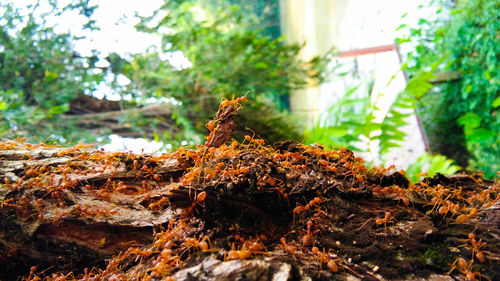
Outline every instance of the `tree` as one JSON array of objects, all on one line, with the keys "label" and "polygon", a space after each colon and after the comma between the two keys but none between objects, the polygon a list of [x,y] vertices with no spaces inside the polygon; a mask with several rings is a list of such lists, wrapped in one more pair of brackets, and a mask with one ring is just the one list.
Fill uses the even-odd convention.
[{"label": "tree", "polygon": [[[276,110],[278,98],[287,95],[290,89],[304,87],[307,79],[320,77],[320,58],[307,63],[297,60],[296,56],[301,49],[301,45],[285,45],[282,38],[273,39],[261,34],[261,30],[249,27],[255,19],[244,16],[245,12],[237,6],[224,6],[211,9],[198,5],[193,1],[184,1],[180,3],[168,0],[161,10],[149,18],[144,18],[138,26],[139,30],[156,33],[162,36],[162,46],[146,54],[138,54],[121,72],[132,81],[129,88],[138,90],[135,94],[143,100],[151,97],[159,99],[167,97],[183,105],[171,105],[175,114],[174,117],[184,130],[181,139],[189,139],[198,142],[197,138],[205,132],[204,124],[210,119],[210,112],[215,112],[221,97],[228,98],[235,94],[242,95],[249,91],[248,99],[252,101],[249,110],[241,117],[241,121],[260,133],[265,138],[272,142],[288,138],[297,139],[299,135],[294,125]],[[180,67],[172,64],[170,60],[161,60],[162,56],[180,53],[189,61],[189,66]],[[240,128],[240,132],[244,132],[245,128]]]},{"label": "tree", "polygon": [[[192,2],[180,1],[167,1],[152,18],[143,18],[138,28],[143,31],[159,34],[163,40],[162,46],[142,54],[134,55],[131,60],[113,53],[105,58],[110,64],[109,68],[95,68],[97,57],[85,58],[75,53],[71,47],[74,37],[68,34],[58,35],[52,29],[34,21],[18,34],[12,24],[13,34],[11,40],[19,40],[23,45],[4,48],[8,64],[2,64],[4,75],[17,76],[26,83],[20,86],[6,85],[3,89],[6,97],[2,100],[4,124],[3,137],[15,134],[44,139],[51,136],[61,142],[94,141],[98,137],[104,137],[111,133],[127,136],[142,137],[178,144],[184,140],[199,144],[206,131],[204,124],[212,117],[209,112],[215,112],[221,98],[244,94],[249,91],[248,98],[253,101],[248,114],[241,116],[237,123],[244,123],[272,142],[288,138],[295,139],[301,138],[293,121],[285,121],[288,116],[285,110],[276,109],[279,102],[291,89],[305,86],[307,79],[321,76],[321,60],[318,58],[310,62],[297,61],[296,56],[301,49],[300,45],[285,45],[282,38],[273,39],[266,36],[258,29],[251,29],[250,25],[255,19],[234,6],[202,10]],[[99,100],[92,97],[92,92],[106,73],[121,74],[129,78],[131,82],[125,89],[117,89],[123,98],[118,102]],[[180,53],[189,60],[188,66],[180,67],[173,65],[169,56]],[[28,54],[36,54],[38,68],[31,67],[29,63],[22,69],[12,61],[29,62]],[[240,126],[235,137],[240,138],[251,132]],[[37,43],[42,39],[38,33],[47,34],[47,44]],[[203,10],[208,17],[202,20],[195,15]],[[9,8],[10,16],[22,18],[14,9]],[[42,78],[34,81],[29,79],[34,71]],[[32,48],[25,57],[16,57],[24,51]],[[25,95],[27,87],[33,100]],[[74,9],[83,7],[72,6],[65,9]],[[165,12],[167,16],[161,17],[160,12]]]},{"label": "tree", "polygon": [[70,104],[82,94],[92,92],[102,79],[103,75],[95,65],[97,56],[83,57],[74,51],[73,45],[76,38],[69,33],[56,33],[53,26],[49,25],[48,18],[54,19],[65,13],[76,12],[88,20],[81,28],[88,29],[94,28],[91,16],[95,6],[88,6],[88,1],[81,1],[65,6],[60,6],[56,0],[50,6],[50,12],[38,11],[40,3],[23,8],[16,8],[8,2],[0,5],[2,13],[2,28],[0,32],[0,105],[0,135],[5,137],[26,136],[43,140],[49,137],[58,142],[95,139],[75,129],[74,122],[61,122],[62,114],[70,111]]},{"label": "tree", "polygon": [[433,21],[421,19],[419,28],[410,28],[411,38],[402,41],[416,43],[415,52],[409,55],[409,64],[413,72],[427,69],[437,61],[444,61],[438,71],[459,73],[461,78],[443,83],[421,99],[419,105],[419,114],[431,142],[431,149],[456,160],[459,164],[473,168],[483,170],[487,176],[493,177],[500,167],[500,116],[497,112],[500,105],[500,72],[498,68],[500,48],[500,39],[497,34],[500,27],[500,2],[496,0],[473,0],[469,1],[460,1],[456,4],[444,1],[439,11],[450,11],[449,16],[442,16]]}]

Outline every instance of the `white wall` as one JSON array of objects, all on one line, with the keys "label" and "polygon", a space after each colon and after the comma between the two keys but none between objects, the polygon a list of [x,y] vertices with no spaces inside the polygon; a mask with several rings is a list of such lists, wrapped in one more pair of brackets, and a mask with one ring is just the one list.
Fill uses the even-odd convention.
[{"label": "white wall", "polygon": [[[371,47],[394,43],[395,38],[402,34],[395,31],[398,26],[405,23],[415,26],[418,20],[428,10],[416,8],[425,1],[377,0],[281,0],[280,5],[283,34],[288,37],[288,42],[305,42],[306,44],[302,58],[306,59],[316,55],[321,55],[333,45],[341,51]],[[374,84],[371,95],[380,97],[377,104],[380,108],[380,122],[399,92],[403,90],[406,84],[404,77],[399,71],[400,63],[396,52],[381,53],[361,56],[356,58],[334,59],[331,64],[343,64],[342,69],[352,73],[344,78],[332,76],[331,80],[318,86],[311,85],[308,89],[295,92],[291,97],[291,108],[293,112],[307,120],[309,126],[315,123],[321,114],[327,111],[349,88],[360,85],[359,93],[368,95],[367,81],[373,80]],[[387,164],[393,164],[404,169],[426,150],[416,117],[415,115],[408,119],[409,125],[403,129],[408,135],[401,149],[396,149],[388,155]],[[370,161],[376,161],[378,146],[377,142],[365,143],[373,152],[363,154],[364,158]],[[390,78],[399,72],[396,78],[388,85]],[[408,11],[404,19],[400,18]]]}]

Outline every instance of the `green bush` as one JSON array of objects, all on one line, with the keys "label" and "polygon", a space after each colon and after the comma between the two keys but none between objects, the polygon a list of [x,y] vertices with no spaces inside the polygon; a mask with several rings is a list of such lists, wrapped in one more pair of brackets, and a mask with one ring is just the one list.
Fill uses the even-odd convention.
[{"label": "green bush", "polygon": [[[111,65],[105,69],[95,68],[99,53],[95,52],[93,56],[83,57],[74,50],[73,45],[79,38],[67,33],[56,33],[54,26],[45,25],[66,11],[79,12],[89,20],[82,28],[95,28],[90,17],[96,7],[89,7],[86,0],[80,0],[62,8],[57,1],[50,1],[52,9],[45,14],[23,12],[7,3],[0,3],[3,25],[0,31],[0,137],[25,136],[42,141],[49,137],[60,142],[95,142],[97,137],[105,137],[110,131],[109,127],[95,129],[103,123],[90,124],[91,132],[77,128],[80,115],[76,114],[69,116],[70,106],[75,104],[75,99],[84,94],[91,95],[107,74],[111,72],[116,79],[108,85],[123,98],[120,102],[120,108],[129,109],[141,107],[152,102],[165,106],[165,114],[151,117],[140,113],[123,114],[119,118],[124,131],[131,131],[176,145],[184,141],[200,143],[207,130],[204,125],[214,114],[222,97],[230,98],[233,94],[242,95],[248,91],[248,102],[236,121],[243,126],[239,131],[241,138],[246,125],[271,142],[290,138],[299,140],[301,136],[286,110],[286,96],[290,90],[303,87],[312,79],[320,78],[322,61],[319,57],[307,62],[296,59],[302,45],[284,45],[284,38],[267,37],[262,29],[256,28],[256,19],[252,14],[235,6],[223,5],[224,1],[210,7],[199,6],[197,1],[168,1],[150,18],[143,18],[137,28],[141,31],[153,33],[161,37],[163,41],[159,48],[151,47],[147,52],[127,57],[111,54],[106,59]],[[181,53],[189,60],[191,67],[180,67],[172,64],[167,56]],[[116,78],[121,73],[132,81],[126,87],[118,85]],[[37,11],[35,5],[25,11]],[[106,118],[94,116],[91,121]]]},{"label": "green bush", "polygon": [[433,151],[455,159],[461,165],[467,165],[471,168],[484,171],[487,177],[492,177],[500,168],[500,116],[498,112],[500,88],[500,35],[500,0],[469,0],[459,1],[456,7],[447,6],[446,1],[441,7],[440,11],[450,11],[449,17],[439,17],[434,21],[421,20],[419,28],[410,29],[411,37],[401,41],[417,43],[415,51],[409,55],[410,71],[416,71],[425,69],[438,60],[445,59],[438,69],[442,72],[455,72],[460,74],[460,79],[439,84],[437,88],[423,97],[419,102],[419,111],[425,130],[429,137]]},{"label": "green bush", "polygon": [[57,1],[53,1],[51,11],[38,17],[33,16],[39,5],[24,7],[32,12],[27,15],[20,8],[16,8],[8,3],[0,3],[0,12],[2,16],[2,28],[0,28],[0,137],[7,137],[24,136],[42,141],[50,137],[60,142],[69,141],[89,140],[88,136],[77,129],[68,122],[61,122],[61,115],[68,111],[70,102],[83,92],[91,92],[102,79],[102,74],[96,73],[94,68],[97,57],[81,57],[73,50],[73,42],[78,39],[68,33],[56,33],[53,26],[47,26],[49,16],[53,21],[59,15],[71,10],[78,11],[89,19],[82,28],[93,28],[93,22],[88,18],[95,7],[88,7],[85,1],[79,1],[67,6],[59,7]]},{"label": "green bush", "polygon": [[423,174],[429,177],[433,177],[437,173],[445,174],[446,175],[455,173],[461,169],[461,167],[453,164],[454,162],[453,160],[449,159],[442,155],[433,155],[426,153],[419,157],[415,163],[410,164],[406,171],[406,176],[414,183],[421,181],[421,175]]},{"label": "green bush", "polygon": [[[160,139],[190,140],[196,144],[207,131],[204,124],[214,116],[221,98],[242,95],[248,92],[249,103],[244,104],[246,110],[240,111],[239,123],[248,126],[270,142],[287,139],[300,139],[300,135],[295,124],[287,113],[277,110],[280,98],[287,95],[290,90],[305,87],[309,79],[321,79],[323,59],[316,58],[308,62],[300,61],[297,56],[303,46],[297,44],[287,45],[282,37],[274,38],[264,35],[261,29],[255,28],[255,19],[237,6],[229,6],[225,5],[206,7],[195,1],[166,1],[160,10],[149,18],[142,18],[141,23],[137,26],[139,30],[160,35],[163,43],[161,47],[142,54],[135,55],[130,63],[122,67],[122,73],[130,79],[129,92],[134,93],[139,102],[152,97],[157,99],[168,98],[183,104],[168,104],[174,112],[174,117],[182,130],[174,132],[168,131]],[[179,67],[160,57],[181,52],[191,65],[187,67]]]}]

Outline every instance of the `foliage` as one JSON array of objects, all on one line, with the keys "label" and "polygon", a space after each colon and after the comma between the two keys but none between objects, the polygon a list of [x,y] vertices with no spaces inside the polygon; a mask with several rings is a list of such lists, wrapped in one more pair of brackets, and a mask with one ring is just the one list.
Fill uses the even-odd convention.
[{"label": "foliage", "polygon": [[101,74],[95,72],[94,66],[96,61],[95,57],[81,57],[73,51],[73,44],[75,37],[68,33],[56,33],[53,26],[48,24],[48,18],[54,19],[66,12],[78,12],[87,19],[82,28],[93,29],[93,22],[90,17],[95,7],[88,6],[86,1],[81,1],[65,6],[61,6],[55,1],[51,1],[51,11],[38,13],[38,4],[21,9],[15,8],[9,2],[0,4],[0,10],[3,15],[1,19],[2,25],[0,32],[0,136],[12,138],[17,135],[33,137],[42,140],[51,136],[59,141],[74,141],[85,139],[86,136],[67,123],[60,120],[62,114],[68,111],[70,101],[82,93],[92,91],[102,78]]},{"label": "foliage", "polygon": [[461,79],[440,84],[436,91],[422,98],[419,104],[421,118],[434,150],[455,159],[462,164],[469,162],[471,168],[483,170],[486,176],[491,177],[500,169],[500,116],[497,112],[500,89],[500,72],[499,66],[500,40],[497,33],[500,28],[500,0],[471,0],[458,2],[455,8],[445,2],[441,3],[440,11],[451,10],[448,17],[439,17],[433,21],[421,20],[419,28],[410,28],[410,37],[402,40],[416,45],[415,52],[409,54],[410,70],[416,71],[425,69],[438,59],[445,59],[439,70],[443,72],[455,71],[461,74]]},{"label": "foliage", "polygon": [[355,96],[358,86],[350,90],[341,98],[333,104],[327,113],[322,116],[316,126],[306,132],[306,143],[314,143],[318,142],[329,147],[338,146],[344,146],[354,150],[365,151],[370,148],[359,144],[368,141],[378,141],[379,148],[378,153],[380,159],[392,148],[400,146],[406,135],[401,128],[408,124],[406,119],[411,115],[416,107],[417,99],[424,95],[433,86],[428,81],[433,77],[432,73],[436,65],[429,71],[422,71],[409,80],[403,92],[398,95],[381,122],[376,120],[375,115],[379,108],[376,107],[377,101],[370,102],[370,97],[367,96],[359,98]]},{"label": "foliage", "polygon": [[276,38],[280,36],[281,33],[280,28],[279,13],[280,15],[279,6],[279,0],[256,0],[252,1],[240,0],[197,0],[197,3],[203,3],[207,7],[216,7],[222,4],[220,2],[228,3],[226,4],[239,6],[247,15],[252,15],[257,19],[253,22],[253,26],[255,26],[259,29],[261,29],[263,34],[272,38]]},{"label": "foliage", "polygon": [[373,108],[370,104],[370,99],[367,97],[356,97],[358,86],[348,90],[343,97],[339,99],[330,107],[328,111],[321,116],[315,126],[307,130],[305,134],[306,138],[305,142],[309,144],[315,143],[319,143],[327,147],[332,148],[336,146],[343,146],[356,151],[361,149],[355,145],[360,141],[360,136],[371,124]]},{"label": "foliage", "polygon": [[[358,87],[352,88],[330,108],[328,112],[318,124],[306,133],[306,143],[320,143],[329,147],[342,146],[359,151],[366,151],[369,147],[358,146],[364,140],[379,140],[379,158],[382,159],[384,154],[394,147],[399,147],[406,134],[399,129],[407,124],[406,118],[410,116],[417,103],[417,98],[425,94],[433,86],[428,82],[432,77],[432,72],[425,72],[410,79],[404,92],[399,95],[390,108],[389,112],[381,123],[375,121],[374,113],[377,109],[370,101],[368,97],[358,98],[353,97]],[[406,171],[406,176],[414,182],[419,182],[421,173],[431,177],[437,173],[446,174],[453,174],[462,168],[453,164],[453,160],[441,155],[433,155],[426,153],[418,158],[416,162],[409,165]]]},{"label": "foliage", "polygon": [[[447,174],[453,174],[460,170],[462,167],[453,164],[454,162],[453,160],[449,159],[442,155],[434,155],[426,153],[419,157],[415,163],[410,164],[406,171],[406,175],[411,181],[415,183],[420,181],[421,174],[425,174],[429,177],[433,177],[436,173]],[[423,172],[426,171],[426,173]]]},{"label": "foliage", "polygon": [[[304,87],[309,79],[320,78],[320,61],[319,57],[308,63],[297,60],[301,45],[285,45],[281,37],[275,39],[262,35],[261,30],[252,28],[253,19],[236,6],[229,7],[222,5],[211,9],[198,5],[193,1],[168,1],[153,16],[143,19],[138,26],[139,30],[162,35],[162,46],[147,53],[136,55],[130,63],[122,65],[122,73],[131,80],[129,90],[141,102],[153,97],[158,100],[167,98],[177,121],[183,130],[180,135],[170,137],[199,142],[199,136],[206,134],[205,124],[216,110],[221,97],[230,98],[233,94],[240,95],[249,92],[248,98],[252,106],[241,112],[249,127],[259,132],[263,138],[273,141],[289,138],[299,139],[294,123],[281,118],[276,119],[277,111],[272,109],[279,103],[280,97],[288,94],[289,90]],[[181,53],[187,60],[183,66],[176,65],[171,58]],[[269,127],[270,120],[275,120],[273,125]]]},{"label": "foliage", "polygon": [[[378,140],[379,147],[378,154],[380,160],[384,159],[384,154],[388,153],[391,148],[399,147],[407,135],[400,129],[407,125],[407,118],[412,115],[417,106],[417,102],[434,87],[429,81],[434,77],[433,73],[441,62],[437,60],[428,71],[419,71],[409,80],[403,92],[399,94],[390,107],[382,122],[376,122],[374,114],[377,110],[376,101],[371,103],[369,97],[356,98],[356,92],[359,87],[355,87],[346,92],[344,96],[334,103],[329,110],[312,129],[306,132],[306,143],[320,143],[328,147],[343,146],[359,151],[366,151],[371,147],[359,145],[364,142]],[[433,155],[426,153],[419,157],[415,163],[410,164],[406,171],[408,177],[414,182],[418,182],[420,174],[427,173],[431,178],[435,173],[452,174],[461,169],[461,167],[453,164],[453,161],[442,155]],[[406,69],[407,65],[403,65],[402,69]]]},{"label": "foliage", "polygon": [[[0,124],[0,136],[12,137],[16,135],[29,136],[42,140],[50,136],[60,142],[94,141],[104,135],[92,135],[76,128],[79,121],[79,115],[68,115],[77,98],[83,94],[91,95],[99,83],[103,83],[112,78],[110,88],[121,95],[120,108],[141,107],[151,103],[163,104],[168,114],[152,117],[139,113],[121,115],[120,120],[123,126],[171,144],[179,144],[183,141],[201,142],[201,136],[206,135],[205,123],[212,117],[221,98],[244,94],[248,91],[249,104],[237,123],[246,124],[271,142],[288,138],[300,139],[295,120],[290,121],[286,112],[287,100],[286,96],[290,89],[303,87],[313,79],[320,78],[322,61],[318,58],[308,62],[297,61],[296,57],[302,46],[298,45],[285,45],[282,38],[270,38],[260,29],[255,28],[257,20],[251,13],[223,4],[230,1],[220,1],[220,5],[215,5],[208,0],[197,6],[194,1],[167,1],[153,17],[143,18],[138,26],[139,30],[160,35],[163,41],[160,47],[151,47],[148,52],[127,57],[111,54],[105,58],[109,63],[109,68],[96,68],[97,51],[90,57],[83,57],[74,51],[73,44],[79,39],[68,33],[57,33],[58,28],[47,24],[67,12],[79,12],[86,17],[87,21],[82,28],[95,29],[91,16],[95,8],[87,5],[88,0],[62,7],[57,1],[50,1],[52,10],[45,13],[37,12],[38,6],[28,7],[29,12],[25,13],[9,4],[1,4],[1,9],[6,9],[2,20],[7,23],[1,31],[0,46],[0,80],[5,81],[0,88],[0,118],[5,121]],[[125,87],[116,83],[119,74],[125,75],[132,82]],[[94,130],[98,134],[107,134],[110,129]],[[184,64],[175,63],[175,57],[183,59]],[[169,117],[174,120],[174,124],[164,119]],[[169,128],[162,135],[160,128]],[[105,77],[110,71],[114,76]],[[239,132],[245,131],[244,126]],[[281,112],[275,107],[281,107]]]}]

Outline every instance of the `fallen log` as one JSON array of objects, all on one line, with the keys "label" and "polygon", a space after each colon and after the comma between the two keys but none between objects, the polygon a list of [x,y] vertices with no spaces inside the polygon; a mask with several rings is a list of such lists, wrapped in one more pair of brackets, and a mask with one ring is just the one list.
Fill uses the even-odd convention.
[{"label": "fallen log", "polygon": [[[140,204],[146,194],[140,192],[144,189],[156,188],[149,196],[162,196],[168,179],[178,179],[182,172],[175,159],[153,158],[158,162],[153,163],[150,156],[143,155],[130,160],[131,154],[121,153],[116,154],[93,150],[88,146],[76,146],[68,149],[56,147],[9,142],[1,144],[0,159],[0,174],[3,181],[0,198],[1,215],[0,224],[2,243],[1,256],[13,270],[18,270],[28,261],[40,262],[45,267],[60,265],[62,269],[88,264],[90,259],[103,263],[105,259],[132,246],[142,246],[152,241],[152,229],[154,225],[160,225],[169,221],[173,215],[172,211],[155,213]],[[138,175],[145,174],[139,168],[131,169],[139,162],[145,167],[156,165],[156,172],[165,176],[167,180],[159,182]]]},{"label": "fallen log", "polygon": [[[171,154],[149,155],[104,152],[82,145],[66,148],[54,146],[25,144],[20,140],[0,143],[0,246],[0,255],[5,265],[0,271],[2,280],[14,280],[21,276],[33,280],[41,276],[83,279],[92,276],[95,280],[124,279],[160,279],[170,277],[181,280],[194,276],[204,279],[234,280],[235,276],[245,276],[250,280],[271,280],[277,276],[289,276],[282,280],[316,279],[367,280],[433,278],[452,278],[446,275],[454,262],[452,276],[474,276],[492,280],[499,277],[499,183],[485,180],[476,175],[437,176],[412,185],[400,171],[370,170],[348,150],[326,151],[318,146],[307,146],[291,142],[279,143],[273,148],[249,137],[246,142],[209,148],[181,149]],[[201,162],[205,151],[203,172]]]},{"label": "fallen log", "polygon": [[213,123],[207,125],[211,132],[206,145],[179,149],[172,153],[149,155],[104,152],[86,144],[67,148],[38,144],[28,144],[21,140],[0,142],[0,257],[4,266],[0,268],[0,280],[317,280],[477,280],[498,280],[500,276],[500,181],[489,181],[476,173],[429,177],[418,183],[410,183],[403,171],[381,168],[369,168],[348,149],[326,150],[317,145],[309,146],[288,141],[269,146],[262,140],[247,135],[241,143],[234,140],[227,144],[234,126],[232,116],[240,109],[239,98],[223,102]]}]

